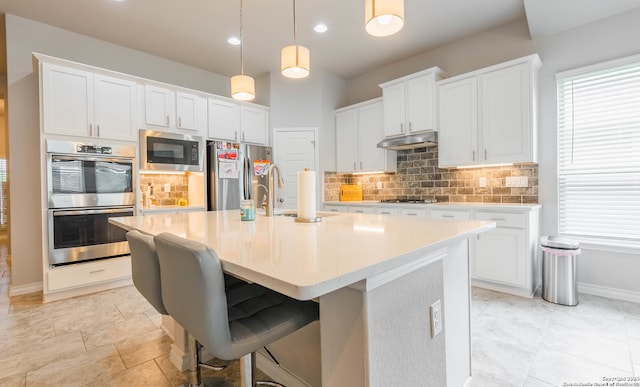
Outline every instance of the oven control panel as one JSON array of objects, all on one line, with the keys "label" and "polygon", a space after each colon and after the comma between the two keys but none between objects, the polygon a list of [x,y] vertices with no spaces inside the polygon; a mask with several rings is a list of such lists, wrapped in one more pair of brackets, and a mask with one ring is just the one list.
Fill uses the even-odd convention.
[{"label": "oven control panel", "polygon": [[83,153],[106,154],[112,154],[112,147],[106,146],[89,145],[81,144],[77,144],[76,149],[77,153]]}]

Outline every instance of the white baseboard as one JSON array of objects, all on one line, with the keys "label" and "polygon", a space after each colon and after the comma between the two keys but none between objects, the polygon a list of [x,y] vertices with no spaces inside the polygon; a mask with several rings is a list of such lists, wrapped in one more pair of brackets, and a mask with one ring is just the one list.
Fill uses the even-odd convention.
[{"label": "white baseboard", "polygon": [[535,291],[533,293],[530,289],[526,289],[509,286],[475,279],[471,279],[471,286],[497,291],[523,297],[529,298],[533,298]]},{"label": "white baseboard", "polygon": [[631,291],[622,289],[606,287],[592,284],[578,283],[578,292],[593,295],[616,299],[621,300],[633,302],[640,303],[640,292]]},{"label": "white baseboard", "polygon": [[472,387],[473,385],[473,381],[471,376],[468,378],[467,379],[463,385],[463,387]]},{"label": "white baseboard", "polygon": [[189,361],[189,357],[188,353],[183,352],[182,349],[175,345],[175,343],[171,343],[169,359],[170,361],[179,371],[184,371],[188,370],[190,366]]},{"label": "white baseboard", "polygon": [[9,290],[9,296],[11,297],[15,296],[28,294],[42,292],[43,288],[43,282],[38,282],[34,283],[16,286],[10,285]]},{"label": "white baseboard", "polygon": [[131,277],[123,278],[123,279],[106,282],[93,285],[89,285],[70,289],[47,293],[43,294],[43,303],[45,303],[73,297],[85,295],[102,291],[116,288],[130,285],[133,283]]},{"label": "white baseboard", "polygon": [[310,387],[310,385],[291,373],[275,364],[270,358],[258,351],[256,354],[256,366],[262,371],[274,380],[288,387]]}]

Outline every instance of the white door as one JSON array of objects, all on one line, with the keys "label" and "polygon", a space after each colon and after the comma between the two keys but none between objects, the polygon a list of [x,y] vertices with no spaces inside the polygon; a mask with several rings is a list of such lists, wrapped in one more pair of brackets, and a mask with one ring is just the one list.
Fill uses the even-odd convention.
[{"label": "white door", "polygon": [[93,98],[93,76],[90,72],[49,64],[43,64],[42,82],[44,125],[44,132],[75,136],[93,136],[92,126],[94,121]]},{"label": "white door", "polygon": [[209,117],[208,126],[208,138],[212,139],[223,140],[238,141],[238,138],[240,126],[240,108],[236,103],[209,98],[208,101],[208,113]]},{"label": "white door", "polygon": [[207,127],[207,103],[206,99],[198,95],[179,91],[176,94],[176,118],[177,116],[176,128],[180,130],[184,130],[187,134],[204,135]]},{"label": "white door", "polygon": [[137,87],[136,83],[131,81],[96,74],[94,77],[95,99],[95,129],[94,136],[110,139],[130,141],[136,141],[137,129],[136,113]]},{"label": "white door", "polygon": [[477,164],[479,159],[477,152],[477,136],[478,118],[477,107],[478,103],[477,90],[477,77],[471,77],[444,84],[438,87],[439,111],[438,118],[439,122],[438,145],[438,161],[440,167],[446,167]]},{"label": "white door", "polygon": [[316,207],[320,201],[319,192],[321,192],[319,184],[323,180],[316,167],[316,136],[317,130],[314,128],[303,128],[293,129],[278,129],[274,130],[274,163],[279,167],[285,186],[277,191],[278,207],[288,209],[297,209],[297,173],[307,168],[316,172]]}]

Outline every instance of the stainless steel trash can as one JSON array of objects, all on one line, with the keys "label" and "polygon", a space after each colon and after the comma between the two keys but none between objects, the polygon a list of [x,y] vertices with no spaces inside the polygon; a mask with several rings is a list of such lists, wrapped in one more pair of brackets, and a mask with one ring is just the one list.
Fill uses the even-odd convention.
[{"label": "stainless steel trash can", "polygon": [[568,239],[551,236],[543,236],[541,239],[542,261],[542,298],[547,301],[554,303],[563,305],[574,306],[578,304],[577,279],[577,271],[578,257],[580,253],[579,243]]}]

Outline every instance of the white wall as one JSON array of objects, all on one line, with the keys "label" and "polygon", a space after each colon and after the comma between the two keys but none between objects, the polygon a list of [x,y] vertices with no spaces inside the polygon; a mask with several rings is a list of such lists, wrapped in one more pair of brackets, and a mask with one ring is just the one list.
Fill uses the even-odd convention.
[{"label": "white wall", "polygon": [[[560,71],[640,53],[640,40],[635,38],[640,31],[640,8],[607,19],[549,37],[532,41],[529,37],[526,21],[522,20],[466,38],[379,69],[347,81],[348,104],[354,103],[381,95],[378,83],[433,66],[439,66],[451,76],[533,53],[539,52],[543,65],[539,75],[539,201],[543,206],[541,216],[541,234],[557,235],[558,229],[557,219],[556,98],[555,74]],[[584,289],[611,288],[632,293],[640,301],[640,281],[636,280],[640,269],[640,255],[584,249],[579,265],[579,277]]]},{"label": "white wall", "polygon": [[33,72],[32,52],[37,52],[168,83],[222,95],[229,95],[229,78],[216,74],[63,30],[15,16],[6,14],[7,78],[8,93],[7,106],[10,164],[10,193],[12,276],[12,289],[42,282],[42,254],[41,215],[44,210],[41,198],[38,86],[36,76]]}]

